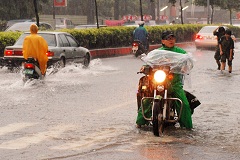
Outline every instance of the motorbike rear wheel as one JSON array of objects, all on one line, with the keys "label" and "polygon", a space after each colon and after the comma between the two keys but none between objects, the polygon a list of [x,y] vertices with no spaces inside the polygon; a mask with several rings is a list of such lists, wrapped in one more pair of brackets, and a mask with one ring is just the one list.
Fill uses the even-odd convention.
[{"label": "motorbike rear wheel", "polygon": [[152,120],[153,126],[153,132],[155,136],[159,136],[162,135],[162,134],[164,130],[164,126],[163,115],[162,104],[161,106],[162,102],[160,100],[159,102],[155,102],[154,104],[153,111],[153,122]]},{"label": "motorbike rear wheel", "polygon": [[141,50],[137,50],[135,54],[135,57],[137,57],[141,55],[142,53],[143,55],[143,51]]}]

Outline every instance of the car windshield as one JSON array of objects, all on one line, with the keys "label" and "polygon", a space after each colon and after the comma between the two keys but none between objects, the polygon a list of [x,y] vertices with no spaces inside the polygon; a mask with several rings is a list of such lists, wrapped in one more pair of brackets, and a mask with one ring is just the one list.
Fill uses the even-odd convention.
[{"label": "car windshield", "polygon": [[[56,39],[54,34],[44,33],[37,33],[40,35],[47,41],[49,47],[50,46],[56,46]],[[22,34],[16,42],[15,45],[23,45],[24,38],[28,35],[30,35],[30,33],[25,33],[23,34]]]},{"label": "car windshield", "polygon": [[201,33],[211,33],[212,35],[213,31],[218,27],[216,26],[207,26],[209,27],[204,27],[198,32]]},{"label": "car windshield", "polygon": [[5,30],[8,31],[28,31],[30,27],[30,24],[28,23],[16,23],[14,24]]},{"label": "car windshield", "polygon": [[[31,23],[32,24],[36,22],[21,22],[23,23],[19,22],[21,23],[16,23],[11,26],[4,31],[15,31],[26,32],[30,30]],[[51,25],[50,25],[46,23],[40,23],[39,30],[50,30],[52,29]]]},{"label": "car windshield", "polygon": [[56,21],[56,25],[64,25],[64,19],[62,18],[56,18],[55,21]]}]

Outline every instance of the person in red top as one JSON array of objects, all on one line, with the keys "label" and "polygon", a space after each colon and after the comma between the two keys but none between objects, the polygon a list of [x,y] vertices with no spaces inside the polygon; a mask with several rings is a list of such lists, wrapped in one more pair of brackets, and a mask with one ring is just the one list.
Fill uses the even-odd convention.
[{"label": "person in red top", "polygon": [[37,34],[38,30],[38,26],[36,24],[32,24],[30,27],[30,31],[31,33],[30,35],[25,37],[23,45],[23,55],[24,59],[33,58],[37,61],[38,61],[41,72],[42,75],[44,76],[46,72],[48,58],[46,54],[48,50],[48,45],[45,39],[39,35]]}]

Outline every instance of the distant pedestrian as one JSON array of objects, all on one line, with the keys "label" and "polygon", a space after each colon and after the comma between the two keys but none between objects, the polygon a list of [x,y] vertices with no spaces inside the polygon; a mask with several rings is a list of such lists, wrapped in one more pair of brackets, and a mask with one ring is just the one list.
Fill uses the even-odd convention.
[{"label": "distant pedestrian", "polygon": [[217,44],[214,57],[218,66],[218,68],[216,69],[220,70],[221,63],[220,62],[220,58],[221,60],[219,45],[218,43],[221,37],[225,35],[225,28],[221,26],[217,28],[213,31],[213,35],[217,36]]},{"label": "distant pedestrian", "polygon": [[148,51],[148,33],[144,26],[144,21],[140,21],[139,23],[139,27],[136,28],[133,32],[133,36],[134,40],[139,40],[143,45],[146,51],[147,49]]},{"label": "distant pedestrian", "polygon": [[232,71],[232,62],[234,54],[234,41],[231,37],[232,33],[231,30],[227,29],[225,32],[225,35],[220,38],[219,42],[219,46],[221,58],[221,71],[225,70],[226,61],[227,59],[228,65],[228,70],[230,74]]},{"label": "distant pedestrian", "polygon": [[175,20],[173,20],[170,24],[170,25],[174,25],[175,24]]}]

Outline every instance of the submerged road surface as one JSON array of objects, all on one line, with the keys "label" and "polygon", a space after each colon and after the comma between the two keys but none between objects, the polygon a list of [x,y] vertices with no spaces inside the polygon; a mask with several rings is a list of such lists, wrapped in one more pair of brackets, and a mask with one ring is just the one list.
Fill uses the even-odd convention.
[{"label": "submerged road surface", "polygon": [[217,66],[213,58],[214,51],[196,50],[194,46],[188,46],[184,49],[193,54],[195,64],[191,74],[185,81],[184,88],[194,94],[202,103],[195,111],[193,118],[194,129],[190,131],[178,128],[167,128],[163,137],[154,137],[151,126],[138,129],[134,126],[137,114],[136,93],[138,80],[142,75],[136,74],[139,70],[143,63],[140,59],[131,55],[111,58],[95,59],[91,62],[89,69],[83,69],[81,65],[70,64],[53,75],[50,68],[44,81],[34,81],[24,84],[21,79],[21,73],[11,73],[5,68],[0,69],[0,160],[51,160],[55,159],[78,160],[106,160],[110,159],[119,160],[221,160],[235,160],[240,159],[240,120],[239,116],[240,92],[239,84],[240,76],[240,52],[237,48],[239,44],[236,44],[235,57],[233,61],[233,73],[230,74],[216,70]]}]

